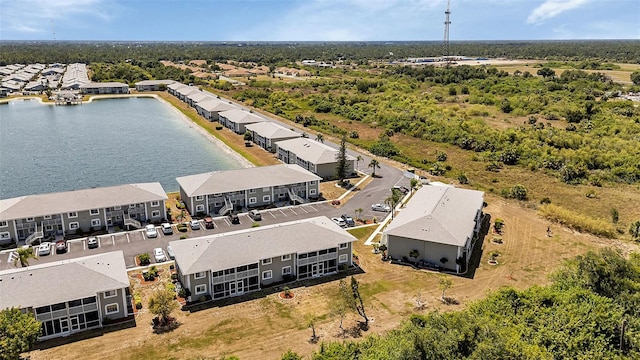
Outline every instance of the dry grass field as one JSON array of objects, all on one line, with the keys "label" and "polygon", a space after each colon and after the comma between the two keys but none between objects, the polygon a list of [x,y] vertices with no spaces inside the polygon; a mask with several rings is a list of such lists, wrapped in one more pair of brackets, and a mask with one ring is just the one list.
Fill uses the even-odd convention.
[{"label": "dry grass field", "polygon": [[[142,293],[145,306],[136,319],[137,326],[117,331],[95,334],[91,337],[80,335],[62,340],[68,344],[57,346],[56,342],[44,343],[50,347],[28,353],[32,360],[49,359],[214,359],[224,355],[235,355],[243,359],[277,359],[289,349],[308,356],[320,345],[308,343],[312,331],[307,327],[307,319],[312,316],[317,318],[316,329],[321,341],[339,341],[338,317],[332,314],[331,302],[337,292],[338,278],[293,287],[294,299],[286,300],[280,299],[276,291],[266,290],[238,299],[235,303],[221,304],[196,312],[175,312],[181,326],[169,333],[155,335],[150,328],[151,315],[146,311],[146,302],[150,293],[169,280],[165,271],[159,283],[140,285],[137,280],[132,278],[134,289]],[[492,219],[501,218],[505,220],[503,244],[492,244],[493,235],[489,234],[478,248],[481,252],[478,268],[472,278],[448,275],[453,281],[453,286],[446,294],[458,301],[459,305],[444,305],[439,300],[438,280],[441,274],[413,269],[380,261],[379,255],[373,254],[370,247],[362,245],[374,227],[351,230],[359,239],[354,248],[360,260],[363,272],[354,276],[359,280],[368,315],[372,318],[371,329],[362,335],[382,334],[396,326],[414,312],[417,295],[427,304],[425,311],[448,311],[458,309],[473,301],[484,297],[486,293],[504,286],[511,286],[522,289],[537,284],[545,284],[549,273],[564,260],[593,249],[606,246],[618,248],[625,252],[636,250],[638,245],[616,240],[608,240],[574,232],[548,223],[537,216],[535,211],[488,194],[486,212]],[[491,251],[499,251],[498,265],[490,266],[487,262]],[[345,321],[345,327],[354,327],[358,318],[351,314]],[[553,237],[548,237],[546,230],[551,225]]]}]

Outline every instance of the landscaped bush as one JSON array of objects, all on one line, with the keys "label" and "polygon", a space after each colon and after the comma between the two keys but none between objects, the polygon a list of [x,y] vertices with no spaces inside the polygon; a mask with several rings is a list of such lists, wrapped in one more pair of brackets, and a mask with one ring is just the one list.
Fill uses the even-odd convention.
[{"label": "landscaped bush", "polygon": [[176,224],[176,229],[180,232],[187,232],[188,230],[187,224],[181,223],[177,225]]},{"label": "landscaped bush", "polygon": [[222,125],[218,125],[214,128],[217,130],[222,130],[223,128],[223,126]]},{"label": "landscaped bush", "polygon": [[141,266],[145,266],[150,264],[150,256],[148,253],[138,254],[138,259]]},{"label": "landscaped bush", "polygon": [[542,216],[549,220],[554,221],[578,231],[587,232],[595,235],[608,237],[609,238],[616,238],[616,229],[609,222],[599,219],[595,219],[572,211],[553,204],[545,204],[539,207],[539,210]]}]

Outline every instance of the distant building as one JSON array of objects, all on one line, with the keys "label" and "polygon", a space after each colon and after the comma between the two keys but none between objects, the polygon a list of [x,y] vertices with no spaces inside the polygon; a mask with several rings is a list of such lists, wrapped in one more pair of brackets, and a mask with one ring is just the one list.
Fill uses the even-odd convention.
[{"label": "distant building", "polygon": [[146,80],[135,83],[136,91],[159,91],[162,89],[168,88],[166,87],[176,82],[173,80]]},{"label": "distant building", "polygon": [[302,134],[301,134],[277,124],[276,123],[267,121],[253,124],[246,125],[246,130],[252,134],[252,141],[269,152],[276,153],[276,143],[280,141],[302,137]]},{"label": "distant building", "polygon": [[129,89],[128,84],[116,82],[109,82],[101,83],[93,82],[91,83],[83,84],[79,87],[82,94],[129,94]]},{"label": "distant building", "polygon": [[[316,174],[324,179],[329,179],[334,178],[336,174],[338,150],[331,147],[320,142],[306,138],[298,138],[288,140],[280,141],[276,143],[278,159],[287,164],[297,164],[303,168]],[[354,171],[355,157],[346,154],[347,166],[346,173],[351,175]]]},{"label": "distant building", "polygon": [[219,113],[219,122],[224,126],[230,129],[238,134],[244,134],[246,131],[246,125],[261,122],[266,122],[267,120],[248,111],[240,109],[231,109],[233,110],[224,111]]}]

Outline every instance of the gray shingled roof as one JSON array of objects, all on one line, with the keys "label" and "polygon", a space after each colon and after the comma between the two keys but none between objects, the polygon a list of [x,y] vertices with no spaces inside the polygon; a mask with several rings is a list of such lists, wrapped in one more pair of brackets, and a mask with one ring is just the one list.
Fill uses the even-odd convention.
[{"label": "gray shingled roof", "polygon": [[289,164],[278,165],[223,171],[212,172],[175,178],[188,197],[218,193],[221,193],[266,187],[321,180],[321,178],[297,165]]},{"label": "gray shingled roof", "polygon": [[160,84],[169,85],[173,84],[176,82],[173,80],[166,79],[164,80],[145,80],[138,82],[135,83],[136,87],[138,85],[162,85]]},{"label": "gray shingled roof", "polygon": [[222,116],[226,118],[230,121],[234,123],[241,124],[248,124],[268,121],[261,117],[244,110],[240,109],[233,109],[225,111],[219,113],[219,116]]},{"label": "gray shingled roof", "polygon": [[[336,158],[338,150],[333,148],[318,141],[312,140],[308,138],[299,138],[287,140],[277,142],[277,147],[295,154],[299,158],[312,163],[317,164],[333,163],[337,161]],[[347,160],[355,160],[355,157],[347,154],[346,156]]]},{"label": "gray shingled roof", "polygon": [[189,86],[179,82],[175,82],[169,85],[168,86],[169,89],[175,90],[179,89],[183,87],[185,87]]},{"label": "gray shingled roof", "polygon": [[193,93],[188,95],[187,98],[192,101],[192,102],[197,103],[204,100],[213,99],[214,97],[213,95],[207,92],[201,92],[197,93]]},{"label": "gray shingled roof", "polygon": [[250,124],[246,126],[246,129],[255,132],[263,137],[273,139],[292,138],[301,137],[301,134],[286,128],[282,126],[272,122],[262,122],[260,123]]},{"label": "gray shingled roof", "polygon": [[184,240],[169,242],[174,252],[177,264],[183,274],[191,274],[208,270],[217,271],[258,262],[260,260],[293,253],[303,253],[335,247],[342,243],[353,242],[357,239],[329,219],[325,216],[249,229],[206,236]]},{"label": "gray shingled roof", "polygon": [[200,107],[205,110],[211,112],[218,112],[230,110],[237,107],[227,102],[224,102],[216,98],[211,98],[213,99],[208,99],[197,103],[197,107]]},{"label": "gray shingled roof", "polygon": [[468,237],[472,232],[475,226],[475,217],[478,210],[483,208],[484,193],[480,191],[457,188],[449,186],[423,186],[423,187],[416,191],[411,199],[390,224],[384,232],[386,234],[420,240],[458,246],[464,246]]},{"label": "gray shingled roof", "polygon": [[141,183],[99,188],[78,190],[65,192],[31,195],[20,197],[0,200],[0,220],[11,220],[77,211],[82,211],[130,204],[164,200],[168,198],[159,182],[153,183]]},{"label": "gray shingled roof", "polygon": [[122,250],[106,253],[42,264],[37,264],[37,260],[31,260],[32,266],[0,271],[0,309],[12,307],[36,307],[93,296],[97,293],[124,288],[130,286]]}]

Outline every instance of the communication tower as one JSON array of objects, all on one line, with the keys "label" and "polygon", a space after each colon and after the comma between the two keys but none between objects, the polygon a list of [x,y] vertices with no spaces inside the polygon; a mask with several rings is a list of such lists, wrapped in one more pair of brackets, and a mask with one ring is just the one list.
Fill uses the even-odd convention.
[{"label": "communication tower", "polygon": [[448,65],[450,61],[450,53],[449,28],[451,23],[450,18],[451,11],[450,10],[450,0],[448,0],[447,4],[447,8],[445,12],[444,33],[444,38],[443,42],[444,50],[444,60],[445,60]]}]

